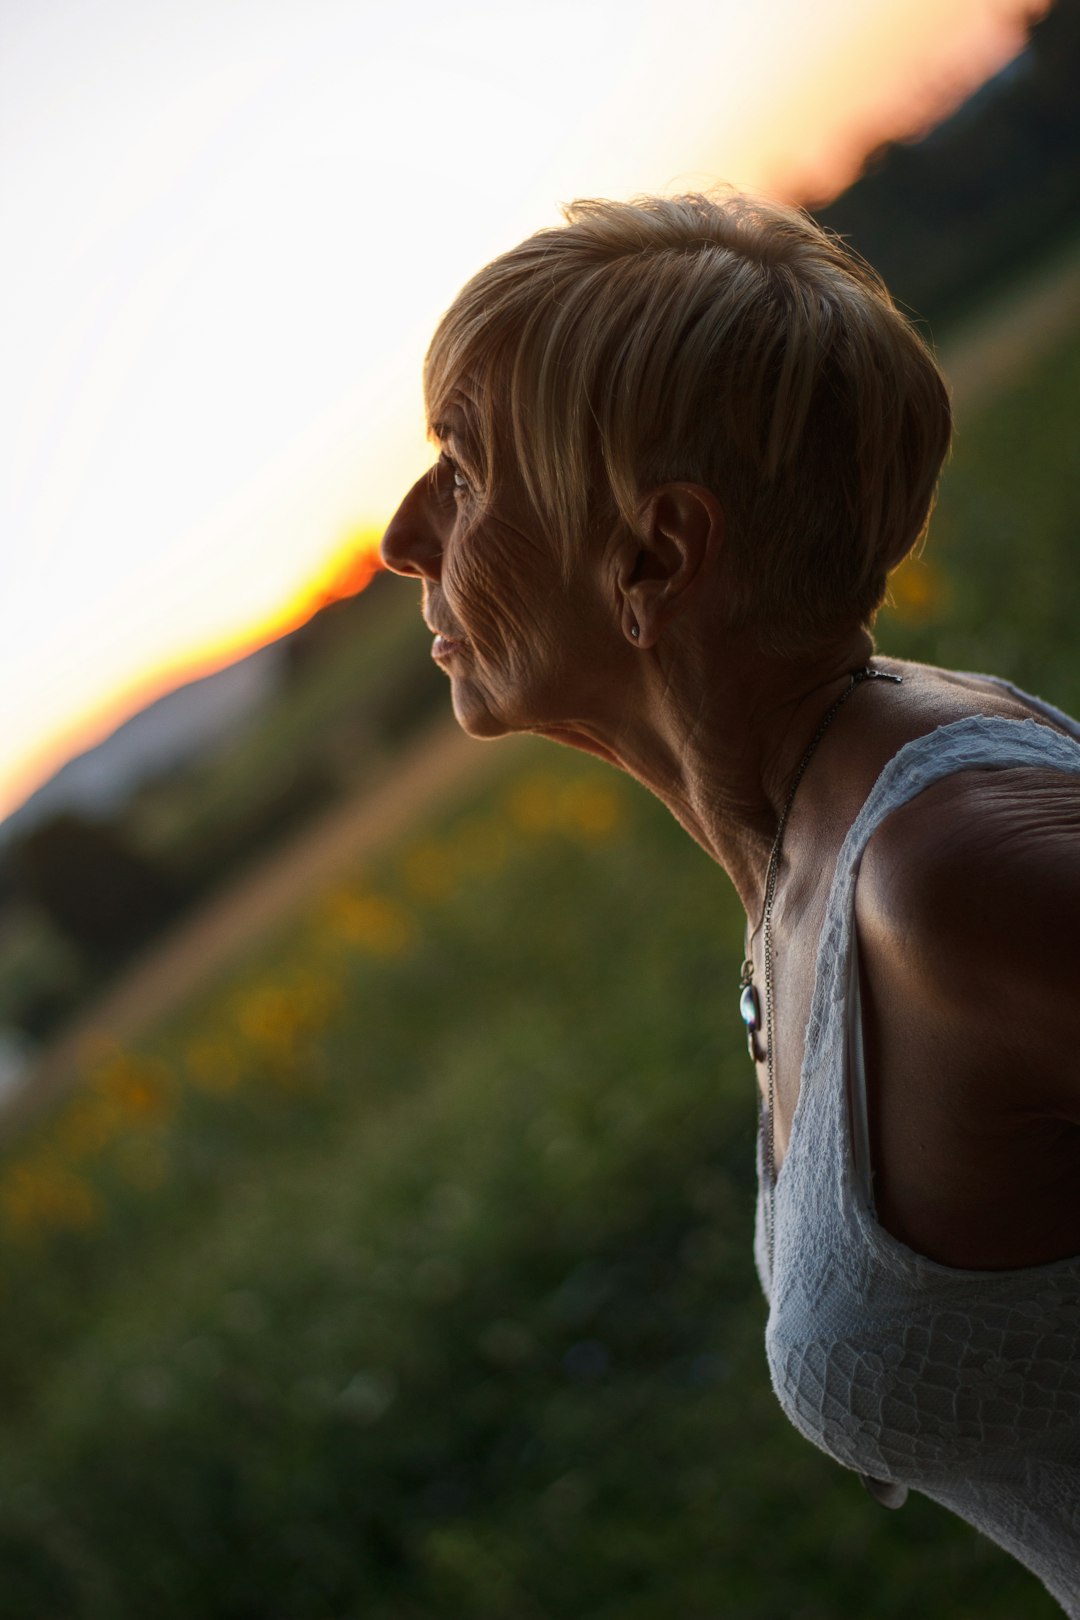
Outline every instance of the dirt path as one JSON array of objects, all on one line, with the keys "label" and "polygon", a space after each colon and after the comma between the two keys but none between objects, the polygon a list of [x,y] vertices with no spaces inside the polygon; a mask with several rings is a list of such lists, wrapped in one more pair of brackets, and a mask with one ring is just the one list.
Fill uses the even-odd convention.
[{"label": "dirt path", "polygon": [[329,811],[219,894],[147,951],[129,973],[46,1049],[21,1086],[0,1106],[0,1140],[65,1091],[78,1072],[81,1055],[90,1043],[108,1036],[128,1043],[197,992],[232,961],[287,920],[290,911],[304,904],[318,889],[416,824],[436,797],[451,805],[496,767],[505,766],[507,747],[528,748],[525,738],[488,748],[466,737],[449,713],[408,748],[387,780]]},{"label": "dirt path", "polygon": [[[282,921],[317,888],[421,819],[436,795],[449,800],[463,793],[504,758],[508,742],[489,749],[466,738],[449,715],[414,743],[386,782],[327,814],[221,894],[146,954],[126,978],[44,1052],[21,1089],[0,1104],[0,1138],[64,1092],[78,1071],[79,1054],[88,1040],[109,1035],[129,1042],[200,989],[210,978]],[[961,417],[999,389],[1015,372],[1080,324],[1080,248],[1079,244],[1042,269],[1022,287],[983,309],[948,345],[942,357],[953,388],[956,410]]]}]

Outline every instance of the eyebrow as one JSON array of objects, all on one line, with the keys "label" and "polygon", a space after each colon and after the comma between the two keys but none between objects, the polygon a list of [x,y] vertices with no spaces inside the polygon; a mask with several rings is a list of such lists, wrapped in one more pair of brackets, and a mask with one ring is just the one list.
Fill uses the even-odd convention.
[{"label": "eyebrow", "polygon": [[479,466],[478,444],[467,422],[462,419],[455,423],[440,420],[431,423],[429,432],[433,438],[442,443],[453,441],[455,446],[466,461]]}]

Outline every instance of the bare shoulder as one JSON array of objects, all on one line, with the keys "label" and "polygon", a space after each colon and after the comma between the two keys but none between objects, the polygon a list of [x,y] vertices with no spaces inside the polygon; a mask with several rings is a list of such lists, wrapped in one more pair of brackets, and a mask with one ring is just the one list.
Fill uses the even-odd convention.
[{"label": "bare shoulder", "polygon": [[1080,1082],[1076,1055],[1080,1048],[1080,774],[1042,767],[967,770],[943,779],[888,816],[866,847],[856,892],[856,926],[879,983],[891,982],[914,1014],[930,1021],[947,1020],[972,1054],[987,1053],[985,1072],[1008,1073],[1014,1057],[1028,1074],[1037,1066],[1049,1111],[1080,1119]]}]

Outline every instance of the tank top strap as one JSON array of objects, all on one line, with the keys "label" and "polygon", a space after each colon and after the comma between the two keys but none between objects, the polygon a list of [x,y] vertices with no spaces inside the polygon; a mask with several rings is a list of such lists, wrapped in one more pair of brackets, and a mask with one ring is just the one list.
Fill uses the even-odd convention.
[{"label": "tank top strap", "polygon": [[1056,713],[1071,735],[1065,735],[1039,720],[973,716],[948,724],[905,745],[883,769],[846,838],[839,855],[818,947],[814,987],[799,1094],[787,1153],[777,1183],[777,1231],[783,1224],[782,1203],[828,1200],[833,1209],[847,1209],[858,1153],[865,1102],[857,1096],[850,1098],[844,1083],[855,1043],[852,1028],[852,945],[855,889],[862,857],[871,837],[888,815],[948,775],[971,768],[1052,767],[1080,775],[1080,724]]}]

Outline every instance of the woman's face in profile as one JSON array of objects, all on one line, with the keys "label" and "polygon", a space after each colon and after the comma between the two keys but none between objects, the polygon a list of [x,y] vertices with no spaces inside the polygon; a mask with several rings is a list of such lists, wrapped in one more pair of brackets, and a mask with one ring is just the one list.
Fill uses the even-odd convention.
[{"label": "woman's face in profile", "polygon": [[454,711],[464,731],[481,738],[522,730],[560,732],[586,716],[590,703],[589,684],[596,685],[599,594],[585,566],[574,566],[571,580],[564,579],[553,545],[541,532],[517,478],[508,473],[493,490],[481,491],[471,413],[466,399],[449,407],[433,430],[441,451],[437,464],[410,489],[387,529],[381,548],[384,561],[391,570],[422,579],[424,620],[435,635],[432,654],[451,680]]}]

